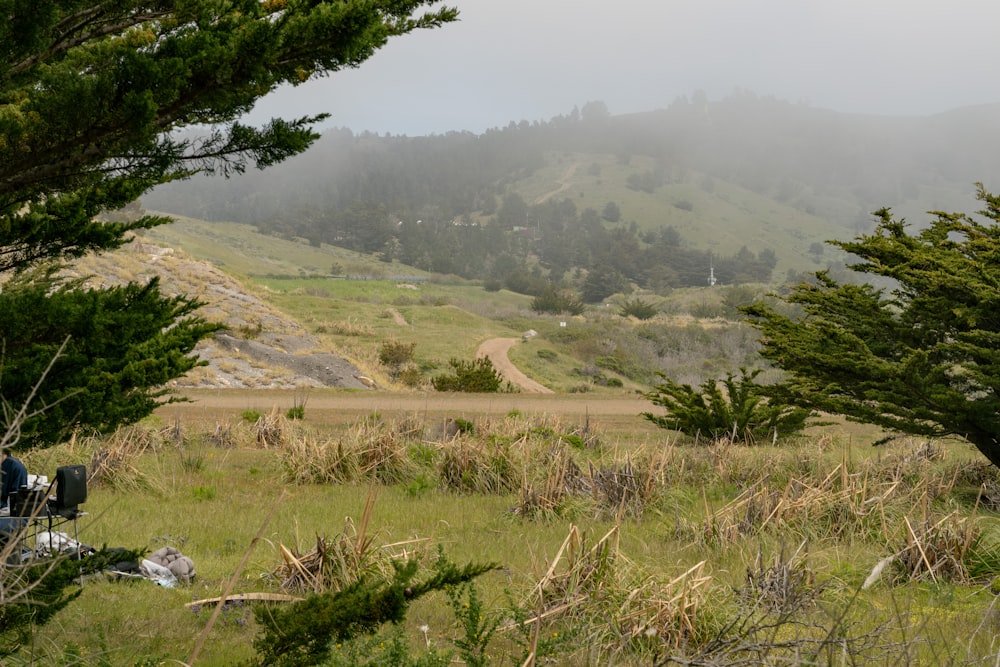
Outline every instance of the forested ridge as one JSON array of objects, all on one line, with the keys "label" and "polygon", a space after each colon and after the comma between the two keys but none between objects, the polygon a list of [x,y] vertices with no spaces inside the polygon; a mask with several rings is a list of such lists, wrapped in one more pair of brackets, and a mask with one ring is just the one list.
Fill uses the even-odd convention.
[{"label": "forested ridge", "polygon": [[634,286],[655,290],[706,284],[710,269],[720,283],[766,282],[788,278],[781,270],[809,271],[842,261],[824,242],[872,229],[871,212],[886,205],[918,222],[925,211],[969,208],[975,181],[1000,182],[1000,157],[982,137],[996,135],[996,108],[977,107],[929,117],[882,117],[841,114],[740,92],[713,103],[700,94],[676,100],[668,109],[614,117],[600,101],[546,121],[517,122],[479,134],[456,132],[424,137],[387,136],[329,129],[310,151],[263,173],[247,173],[228,180],[207,178],[165,185],[143,199],[147,207],[209,220],[228,220],[253,224],[262,232],[341,246],[426,270],[482,280],[491,285],[536,295],[549,285],[574,285],[588,302]]}]

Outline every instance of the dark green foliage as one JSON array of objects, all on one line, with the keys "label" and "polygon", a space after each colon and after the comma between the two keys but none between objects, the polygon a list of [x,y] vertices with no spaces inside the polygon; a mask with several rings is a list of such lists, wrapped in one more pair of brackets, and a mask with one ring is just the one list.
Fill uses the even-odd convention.
[{"label": "dark green foliage", "polygon": [[378,358],[380,363],[390,369],[390,373],[393,379],[398,379],[401,371],[405,365],[412,363],[415,349],[416,343],[404,343],[396,341],[386,341],[380,346]]},{"label": "dark green foliage", "polygon": [[438,391],[486,393],[496,393],[504,390],[505,382],[488,357],[484,357],[470,361],[452,359],[448,361],[453,370],[453,374],[435,376],[432,380],[432,386]]},{"label": "dark green foliage", "polygon": [[661,175],[653,171],[647,171],[640,173],[633,173],[628,176],[626,180],[627,188],[652,194],[663,182]]},{"label": "dark green foliage", "polygon": [[678,384],[661,374],[662,382],[643,396],[666,410],[666,415],[655,415],[646,411],[642,416],[662,428],[679,431],[693,437],[702,436],[714,441],[728,436],[748,443],[761,439],[770,439],[797,433],[803,429],[810,414],[808,410],[764,398],[763,387],[754,381],[761,371],[741,369],[741,376],[737,379],[730,373],[722,383],[714,379],[706,380],[697,391],[689,385]]},{"label": "dark green foliage", "polygon": [[502,619],[500,616],[489,617],[473,583],[468,582],[454,586],[450,586],[445,589],[453,614],[459,622],[462,634],[453,641],[464,664],[469,667],[487,667],[490,663],[487,648]]},{"label": "dark green foliage", "polygon": [[[19,274],[26,278],[15,289],[5,286],[0,311],[0,394],[6,407],[20,409],[58,347],[68,339],[67,348],[41,386],[29,411],[45,413],[21,424],[20,448],[50,444],[78,425],[100,430],[135,421],[151,413],[167,382],[184,374],[199,362],[191,355],[194,345],[216,329],[193,315],[197,301],[161,296],[158,283],[83,290],[81,283],[51,281],[51,274],[29,275],[38,267],[120,247],[136,231],[167,223],[166,217],[113,214],[156,186],[199,173],[241,174],[249,165],[265,168],[305,150],[318,136],[311,126],[324,117],[273,120],[258,129],[237,122],[259,98],[280,86],[361,64],[392,37],[455,20],[457,12],[449,7],[415,15],[432,0],[401,0],[288,2],[173,0],[152,3],[81,1],[58,3],[3,2],[0,41],[0,281]],[[182,130],[199,127],[198,137]]]},{"label": "dark green foliage", "polygon": [[459,433],[470,434],[470,435],[475,433],[475,425],[472,421],[461,418],[454,418],[452,422]]},{"label": "dark green foliage", "polygon": [[[14,4],[5,9],[1,24],[0,103],[6,110],[0,118],[0,230],[0,272],[22,268],[42,260],[74,256],[119,245],[127,231],[162,223],[163,219],[142,217],[130,223],[104,224],[92,221],[94,215],[126,206],[151,187],[197,171],[242,172],[249,163],[263,168],[304,150],[318,137],[309,125],[320,118],[277,120],[258,130],[235,122],[256,100],[277,87],[362,63],[390,38],[455,19],[457,13],[449,7],[411,19],[429,0],[287,3],[240,0],[230,3],[168,1],[153,3],[80,2],[45,6]],[[203,123],[214,129],[198,140],[168,131]]]},{"label": "dark green foliage", "polygon": [[253,643],[259,659],[257,664],[285,667],[302,667],[320,664],[328,658],[332,643],[345,641],[360,635],[374,633],[384,622],[398,623],[402,621],[410,603],[431,592],[460,585],[496,568],[495,564],[467,564],[461,569],[439,554],[431,575],[421,580],[418,576],[420,570],[418,561],[394,562],[394,573],[390,581],[363,579],[343,590],[315,595],[287,606],[258,608],[254,613],[263,630]]},{"label": "dark green foliage", "polygon": [[411,649],[405,630],[402,626],[396,625],[374,635],[366,635],[357,637],[340,645],[330,652],[328,660],[322,664],[326,667],[447,667],[451,662],[454,651],[447,651],[429,647],[424,651],[415,651]]},{"label": "dark green foliage", "polygon": [[573,315],[580,315],[585,309],[585,305],[570,292],[566,290],[560,290],[549,285],[531,301],[531,309],[537,313],[547,313],[556,314],[567,313]]},{"label": "dark green foliage", "polygon": [[839,284],[825,272],[817,273],[815,282],[799,285],[785,300],[800,307],[805,315],[788,318],[762,302],[744,309],[763,336],[762,354],[788,373],[788,381],[769,392],[778,399],[911,434],[935,437],[951,434],[963,436],[995,465],[1000,465],[1000,255],[1000,199],[986,192],[980,183],[977,197],[986,205],[983,222],[966,215],[938,213],[928,227],[913,235],[886,208],[877,212],[878,225],[873,234],[834,244],[861,259],[852,269],[891,280],[891,288],[880,289],[870,285]]},{"label": "dark green foliage", "polygon": [[581,289],[582,300],[587,303],[597,303],[614,294],[631,292],[631,288],[628,278],[619,270],[608,264],[595,266],[588,274]]},{"label": "dark green foliage", "polygon": [[619,314],[623,317],[634,317],[640,320],[648,320],[655,316],[659,311],[655,305],[637,297],[633,299],[626,299],[619,308]]},{"label": "dark green foliage", "polygon": [[605,205],[602,211],[601,217],[606,221],[613,223],[619,222],[621,218],[621,213],[620,208],[617,203],[610,201]]},{"label": "dark green foliage", "polygon": [[19,423],[20,439],[14,447],[20,450],[57,443],[78,425],[104,431],[136,421],[153,412],[168,380],[184,374],[199,363],[190,353],[199,340],[219,328],[193,315],[199,302],[183,297],[168,298],[160,294],[157,278],[144,285],[132,284],[101,289],[82,289],[78,282],[60,281],[45,273],[21,273],[0,292],[0,342],[3,352],[0,380],[3,402],[17,409],[25,402],[64,342],[66,346],[42,382],[39,401],[29,407],[36,413]]},{"label": "dark green foliage", "polygon": [[74,560],[67,557],[33,560],[21,565],[6,565],[0,569],[0,584],[3,592],[4,604],[0,605],[0,658],[12,655],[29,640],[32,628],[45,624],[83,592],[79,586],[81,576],[99,573],[122,561],[138,561],[144,557],[144,552],[102,549],[79,560]]}]

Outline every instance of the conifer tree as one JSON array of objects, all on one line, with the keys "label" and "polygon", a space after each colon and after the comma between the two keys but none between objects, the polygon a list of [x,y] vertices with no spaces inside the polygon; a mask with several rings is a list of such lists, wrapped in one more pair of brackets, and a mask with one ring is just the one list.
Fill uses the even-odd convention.
[{"label": "conifer tree", "polygon": [[[154,409],[163,384],[198,363],[190,354],[195,344],[216,329],[196,316],[197,301],[163,297],[155,280],[143,286],[84,290],[81,284],[59,283],[49,265],[121,246],[132,232],[169,221],[148,215],[130,221],[100,222],[98,216],[125,206],[156,185],[202,172],[225,174],[269,166],[306,149],[318,136],[312,127],[326,116],[276,119],[257,129],[239,121],[259,98],[283,84],[294,84],[361,64],[392,37],[454,21],[458,13],[449,7],[421,12],[433,0],[118,0],[111,2],[92,0],[0,0],[0,280],[21,276],[17,289],[4,289],[0,307],[0,397],[8,417],[29,397],[32,378],[47,366],[45,357],[67,341],[67,346],[40,387],[34,407],[54,416],[23,424],[19,448],[51,444],[72,426],[111,427],[140,418]],[[204,129],[199,135],[182,132],[195,127]]]},{"label": "conifer tree", "polygon": [[799,285],[785,300],[801,308],[803,315],[791,318],[760,302],[743,309],[762,334],[763,356],[788,373],[787,382],[771,390],[786,400],[805,407],[848,416],[852,420],[879,425],[899,432],[934,437],[953,435],[964,437],[994,464],[1000,466],[1000,200],[977,183],[979,200],[986,204],[980,219],[964,214],[938,212],[927,227],[914,234],[886,208],[876,212],[878,226],[872,235],[834,244],[861,259],[850,268],[888,283],[884,288],[866,284],[839,284],[822,271],[815,282]]}]

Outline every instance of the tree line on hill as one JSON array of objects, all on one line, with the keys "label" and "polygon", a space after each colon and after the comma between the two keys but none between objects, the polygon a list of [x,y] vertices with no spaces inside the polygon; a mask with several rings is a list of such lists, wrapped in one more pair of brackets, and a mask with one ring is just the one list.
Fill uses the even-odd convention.
[{"label": "tree line on hill", "polygon": [[641,232],[627,221],[634,215],[612,200],[601,211],[579,210],[569,198],[530,205],[511,185],[545,166],[553,153],[612,155],[625,163],[634,156],[653,158],[654,168],[629,174],[627,188],[649,193],[696,172],[710,192],[713,182],[727,181],[790,207],[825,217],[855,232],[870,229],[870,212],[891,203],[896,211],[925,210],[926,190],[932,187],[943,209],[954,206],[974,181],[1000,177],[1000,157],[986,150],[974,128],[989,129],[990,109],[969,109],[930,118],[885,118],[838,114],[741,92],[711,103],[699,92],[660,111],[613,117],[600,101],[547,121],[522,121],[481,133],[455,132],[425,137],[386,136],[329,129],[313,149],[265,172],[244,173],[227,180],[203,178],[161,186],[144,197],[146,207],[208,220],[231,220],[255,225],[261,232],[340,246],[436,272],[510,284],[521,292],[524,272],[544,273],[553,283],[595,272],[613,273],[631,283],[655,289],[706,284],[710,265],[722,283],[769,281],[780,248],[743,248],[733,257],[709,257],[709,238],[680,238],[676,229],[644,222]]}]

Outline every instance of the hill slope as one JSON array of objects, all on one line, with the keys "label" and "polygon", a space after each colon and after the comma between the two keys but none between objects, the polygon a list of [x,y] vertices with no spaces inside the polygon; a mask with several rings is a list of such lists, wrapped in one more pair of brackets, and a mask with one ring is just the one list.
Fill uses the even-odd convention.
[{"label": "hill slope", "polygon": [[[513,124],[478,135],[462,132],[430,137],[383,137],[330,129],[311,150],[263,173],[248,173],[230,180],[200,179],[165,186],[147,196],[147,206],[210,220],[232,220],[257,226],[260,230],[396,257],[413,266],[482,280],[510,264],[508,255],[562,274],[607,262],[645,288],[655,282],[651,266],[634,266],[635,260],[662,264],[660,256],[616,248],[624,257],[609,256],[607,238],[597,235],[584,245],[589,223],[601,224],[623,237],[638,231],[632,243],[640,251],[655,232],[670,226],[685,246],[721,257],[747,248],[754,253],[774,251],[776,280],[789,271],[811,271],[843,259],[823,241],[848,238],[871,228],[871,212],[886,205],[919,225],[927,210],[975,211],[974,181],[1000,185],[1000,158],[989,140],[998,131],[998,107],[984,106],[924,118],[882,117],[833,113],[740,92],[720,101],[680,99],[668,109],[614,117],[556,117],[547,122]],[[500,230],[508,236],[486,235],[484,250],[468,242],[484,234],[452,229],[455,224]],[[621,214],[602,220],[585,212],[601,212],[611,202]],[[676,283],[678,276],[655,276]]]},{"label": "hill slope", "polygon": [[175,387],[251,388],[283,389],[306,387],[369,388],[360,371],[354,364],[325,347],[320,339],[306,330],[303,326],[259,297],[248,292],[240,282],[208,262],[196,260],[185,252],[138,238],[114,253],[89,257],[77,263],[74,268],[76,275],[91,276],[91,281],[109,284],[131,281],[143,282],[159,276],[164,293],[193,295],[205,304],[198,313],[209,321],[225,323],[228,331],[201,343],[197,349],[198,356],[207,362],[207,366],[198,368],[174,383]]}]

